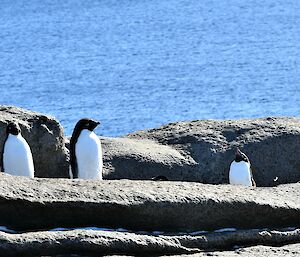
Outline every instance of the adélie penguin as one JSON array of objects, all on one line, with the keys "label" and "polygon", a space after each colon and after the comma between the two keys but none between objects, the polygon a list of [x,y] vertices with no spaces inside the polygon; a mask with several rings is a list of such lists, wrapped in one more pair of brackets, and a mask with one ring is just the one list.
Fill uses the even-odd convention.
[{"label": "ad\u00e9lie penguin", "polygon": [[253,178],[250,161],[248,157],[242,152],[237,147],[235,159],[232,162],[230,166],[229,176],[229,180],[230,184],[242,185],[247,186],[256,186],[255,182]]},{"label": "ad\u00e9lie penguin", "polygon": [[102,153],[101,143],[99,138],[93,131],[100,123],[100,122],[85,118],[78,121],[74,129],[70,142],[70,159],[72,175],[73,178],[88,179],[102,179],[102,170],[103,166]]},{"label": "ad\u00e9lie penguin", "polygon": [[157,175],[159,176],[156,176],[152,178],[151,179],[151,180],[156,181],[168,181],[168,178],[167,177],[162,175]]},{"label": "ad\u00e9lie penguin", "polygon": [[6,138],[3,145],[1,159],[1,171],[12,175],[21,176],[25,176],[33,178],[34,176],[34,166],[32,154],[29,146],[25,139],[22,137],[20,128],[17,123],[12,122],[7,125],[6,132]]}]

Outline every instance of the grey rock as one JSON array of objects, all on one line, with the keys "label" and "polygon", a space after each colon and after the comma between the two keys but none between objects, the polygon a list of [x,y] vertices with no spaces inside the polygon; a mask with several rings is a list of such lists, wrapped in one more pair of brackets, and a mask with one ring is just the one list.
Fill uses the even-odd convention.
[{"label": "grey rock", "polygon": [[[103,151],[103,179],[118,179],[147,180],[160,175],[164,175],[172,180],[179,181],[184,180],[185,173],[188,168],[190,172],[193,172],[193,167],[198,164],[188,155],[183,151],[181,152],[167,145],[161,145],[151,140],[145,139],[115,138],[109,137],[100,137]],[[70,146],[70,139],[68,136],[65,140],[67,150]]]},{"label": "grey rock", "polygon": [[142,230],[151,231],[187,231],[210,230],[225,228],[300,227],[300,183],[281,185],[276,187],[262,188],[246,188],[241,186],[223,185],[212,185],[188,182],[169,182],[122,180],[100,181],[60,179],[33,179],[22,177],[15,177],[5,174],[0,174],[0,224],[15,229],[44,229],[58,227],[88,227],[93,226],[113,228],[123,228],[138,231]]},{"label": "grey rock", "polygon": [[206,120],[174,123],[158,128],[135,132],[122,138],[116,138],[100,137],[103,147],[104,179],[150,179],[159,175],[166,176],[169,180],[180,181],[191,181],[204,183],[217,184],[229,183],[228,175],[230,163],[234,158],[236,147],[240,147],[248,156],[251,160],[253,173],[257,186],[273,186],[286,183],[292,183],[300,181],[300,160],[299,156],[300,142],[300,118],[266,118],[264,119],[257,119],[226,121]]},{"label": "grey rock", "polygon": [[179,151],[168,145],[161,145],[151,140],[144,139],[114,138],[101,137],[100,139],[103,147],[103,153],[104,169],[103,174],[105,179],[151,179],[151,178],[159,175],[163,175],[174,180],[184,180],[184,176],[188,172],[192,173],[197,163],[188,155],[183,151]]},{"label": "grey rock", "polygon": [[[215,233],[202,236],[153,236],[131,233],[99,231],[73,230],[75,231],[51,232],[36,232],[17,234],[7,234],[0,231],[0,256],[29,256],[79,254],[82,256],[97,256],[105,254],[109,254],[144,255],[161,255],[188,254],[197,253],[197,257],[202,251],[203,257],[203,250],[224,249],[232,249],[232,246],[239,244],[247,245],[252,244],[259,244],[276,245],[280,239],[281,244],[300,242],[300,230],[296,230],[291,232],[271,231],[266,230],[262,231],[243,231],[221,234]],[[257,249],[253,248],[239,248],[234,253],[250,253],[254,251],[257,253],[264,253],[271,248],[261,246]],[[280,249],[281,253],[288,251],[291,253],[299,253],[295,245],[291,245]],[[219,256],[213,252],[205,252],[206,256]]]},{"label": "grey rock", "polygon": [[171,255],[173,257],[177,256],[184,257],[205,257],[209,256],[218,257],[240,257],[238,256],[247,257],[282,257],[289,257],[293,256],[296,257],[300,256],[300,244],[298,243],[299,244],[294,244],[282,246],[263,246],[261,245],[244,248],[237,248],[236,250],[232,251],[208,251],[200,253],[193,254]]},{"label": "grey rock", "polygon": [[254,178],[258,186],[272,186],[284,183],[292,183],[300,181],[300,118],[266,118],[265,119],[233,120],[218,121],[208,120],[173,123],[159,128],[135,132],[122,139],[104,139],[104,158],[106,178],[129,178],[148,179],[154,176],[161,175],[167,176],[171,180],[194,181],[213,184],[228,183],[228,172],[230,164],[234,157],[234,153],[237,146],[245,152],[251,160]]},{"label": "grey rock", "polygon": [[33,156],[35,167],[35,176],[40,177],[68,177],[68,163],[67,150],[65,146],[63,131],[62,127],[60,125],[53,117],[19,108],[10,106],[0,106],[0,151],[2,150],[2,146],[5,138],[5,132],[7,124],[12,121],[19,123],[23,136],[30,146]]}]

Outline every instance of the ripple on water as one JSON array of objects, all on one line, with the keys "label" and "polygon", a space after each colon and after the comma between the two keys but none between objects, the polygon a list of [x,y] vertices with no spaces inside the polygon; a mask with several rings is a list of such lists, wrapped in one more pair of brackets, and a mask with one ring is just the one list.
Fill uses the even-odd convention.
[{"label": "ripple on water", "polygon": [[77,120],[82,117],[92,117],[102,121],[102,125],[98,129],[98,134],[114,136],[145,128],[149,128],[173,121],[212,118],[220,119],[282,115],[294,116],[299,115],[300,84],[299,75],[300,56],[297,51],[300,47],[300,17],[298,13],[300,1],[271,0],[211,1],[186,0],[142,1],[113,0],[109,1],[58,0],[48,1],[5,1],[1,1],[0,32],[0,78],[1,104],[15,105],[54,115],[61,121],[65,129],[66,134],[70,135]]}]

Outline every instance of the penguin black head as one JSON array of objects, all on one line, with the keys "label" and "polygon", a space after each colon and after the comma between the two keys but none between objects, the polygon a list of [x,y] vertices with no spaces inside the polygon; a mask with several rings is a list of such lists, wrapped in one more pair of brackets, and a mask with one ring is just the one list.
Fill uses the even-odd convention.
[{"label": "penguin black head", "polygon": [[6,130],[6,134],[9,135],[7,134],[18,135],[21,131],[21,130],[18,124],[14,122],[12,122],[8,124]]},{"label": "penguin black head", "polygon": [[235,161],[237,162],[244,161],[249,163],[249,160],[247,156],[242,152],[241,152],[239,148],[236,149]]},{"label": "penguin black head", "polygon": [[76,125],[75,128],[75,130],[82,131],[83,129],[87,129],[91,131],[93,131],[100,123],[100,122],[90,119],[86,118],[82,118],[84,119],[79,120]]}]

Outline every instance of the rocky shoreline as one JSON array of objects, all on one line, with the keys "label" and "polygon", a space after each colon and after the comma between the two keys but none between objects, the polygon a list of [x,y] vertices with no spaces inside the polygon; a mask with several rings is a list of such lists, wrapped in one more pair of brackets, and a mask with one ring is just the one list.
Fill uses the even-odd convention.
[{"label": "rocky shoreline", "polygon": [[[163,175],[174,181],[187,181],[211,184],[228,184],[228,172],[229,166],[234,157],[235,147],[240,147],[250,158],[252,165],[254,178],[258,186],[273,186],[286,183],[295,183],[300,181],[300,160],[299,156],[300,134],[300,118],[270,118],[220,121],[208,120],[172,123],[158,128],[135,132],[119,138],[100,137],[102,142],[104,167],[103,173],[104,179],[135,179],[140,180],[149,179],[158,175]],[[6,124],[13,119],[19,123],[24,137],[29,143],[33,154],[37,177],[69,178],[69,138],[65,136],[61,125],[53,117],[15,107],[0,106],[0,144],[3,143]]]},{"label": "rocky shoreline", "polygon": [[[40,256],[77,254],[83,256],[97,255],[101,254],[148,255],[229,256],[243,255],[248,256],[268,256],[276,251],[277,256],[300,255],[300,160],[299,154],[300,138],[300,118],[272,118],[232,121],[197,121],[173,123],[156,129],[141,131],[118,138],[109,138],[101,137],[104,155],[104,181],[69,180],[68,175],[68,141],[59,122],[52,117],[14,107],[0,106],[0,144],[4,139],[5,125],[12,120],[17,121],[20,125],[24,137],[31,147],[36,168],[37,178],[33,179],[0,174],[0,224],[16,231],[16,233],[0,232],[0,256]],[[252,161],[257,188],[250,188],[228,185],[228,169],[236,146],[242,147]],[[114,229],[123,227],[125,232],[111,231],[74,230],[66,231],[48,231],[56,227],[72,228],[91,226]],[[165,175],[172,181],[164,182],[148,181],[152,176]],[[150,231],[163,231],[163,234],[151,234]],[[237,230],[229,231],[223,228],[233,228]],[[216,232],[220,228],[222,232]]]},{"label": "rocky shoreline", "polygon": [[[300,243],[300,210],[299,204],[300,194],[300,184],[296,183],[264,188],[245,188],[240,186],[224,185],[207,185],[199,183],[185,182],[163,182],[122,180],[102,181],[92,181],[61,179],[42,179],[33,179],[0,174],[0,219],[3,225],[15,230],[13,234],[0,232],[0,253],[5,252],[7,256],[15,256],[21,254],[32,256],[42,256],[48,254],[111,254],[154,255],[200,253],[204,251],[229,250],[256,245],[264,245],[277,247]],[[125,228],[114,231],[88,230],[48,231],[52,228],[58,227],[71,228],[93,226],[112,228]],[[222,228],[237,228],[235,229],[220,229]],[[154,233],[149,231],[161,231]],[[131,229],[130,233],[125,230]],[[209,231],[198,231],[205,229]]]}]

